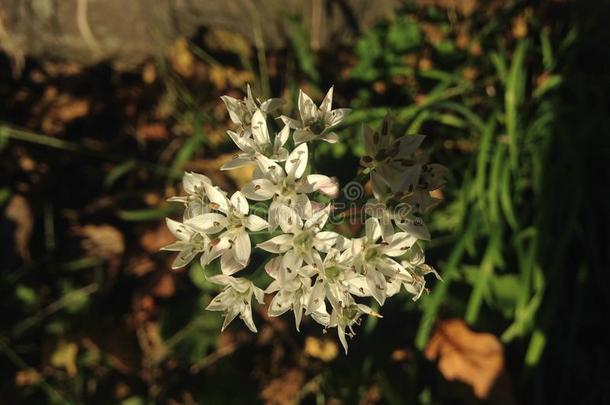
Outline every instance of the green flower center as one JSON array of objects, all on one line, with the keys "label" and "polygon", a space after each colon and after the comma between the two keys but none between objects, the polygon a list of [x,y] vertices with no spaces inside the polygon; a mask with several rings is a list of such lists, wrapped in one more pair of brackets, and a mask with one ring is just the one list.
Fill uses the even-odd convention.
[{"label": "green flower center", "polygon": [[314,233],[310,230],[304,230],[295,235],[293,241],[294,247],[297,251],[304,252],[308,252],[312,250],[314,241]]}]

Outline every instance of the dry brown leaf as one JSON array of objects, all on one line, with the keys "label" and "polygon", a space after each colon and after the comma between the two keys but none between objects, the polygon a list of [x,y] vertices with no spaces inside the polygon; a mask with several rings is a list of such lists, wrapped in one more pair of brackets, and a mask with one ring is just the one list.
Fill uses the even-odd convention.
[{"label": "dry brown leaf", "polygon": [[41,377],[37,370],[32,368],[20,370],[16,373],[15,378],[15,386],[20,387],[29,386],[37,384],[40,381]]},{"label": "dry brown leaf", "polygon": [[137,126],[136,132],[136,137],[140,142],[149,141],[158,141],[167,139],[168,135],[167,129],[164,123],[142,123]]},{"label": "dry brown leaf", "polygon": [[220,28],[216,28],[212,27],[205,35],[204,40],[207,48],[212,50],[230,52],[249,58],[251,58],[252,48],[244,36],[236,32]]},{"label": "dry brown leaf", "polygon": [[325,362],[329,362],[335,359],[339,352],[338,346],[335,341],[328,339],[319,339],[310,336],[306,338],[305,343],[304,351],[308,356],[320,359]]},{"label": "dry brown leaf", "polygon": [[65,369],[65,370],[69,376],[74,376],[77,372],[76,357],[78,352],[78,348],[77,344],[73,342],[69,342],[62,340],[58,342],[58,343],[50,359],[50,364],[55,367]]},{"label": "dry brown leaf", "polygon": [[164,222],[157,227],[153,229],[147,230],[143,232],[140,238],[140,243],[142,247],[146,252],[150,253],[154,253],[158,252],[161,248],[168,245],[176,240],[176,239],[171,233]]},{"label": "dry brown leaf", "polygon": [[154,296],[165,298],[172,297],[175,293],[175,283],[173,275],[169,272],[164,272],[156,281],[152,287],[151,291]]},{"label": "dry brown leaf", "polygon": [[176,40],[169,50],[169,61],[174,71],[184,77],[188,77],[192,76],[194,69],[195,59],[189,48],[188,40],[182,37]]},{"label": "dry brown leaf", "polygon": [[497,337],[491,334],[473,332],[462,319],[455,318],[440,322],[429,342],[425,352],[425,357],[432,361],[438,361],[438,368],[445,378],[450,381],[457,380],[470,385],[478,398],[489,398],[491,391],[497,389],[496,385],[500,381],[504,371],[503,347]]},{"label": "dry brown leaf", "polygon": [[23,196],[19,195],[15,195],[10,200],[5,210],[5,216],[10,220],[15,223],[15,232],[14,236],[15,244],[15,253],[23,260],[30,261],[29,242],[33,226],[33,214],[29,204]]},{"label": "dry brown leaf", "polygon": [[75,229],[76,234],[84,238],[81,244],[88,255],[105,259],[109,261],[114,262],[118,260],[125,250],[125,245],[124,238],[121,232],[113,226],[107,225],[86,225]]},{"label": "dry brown leaf", "polygon": [[302,371],[295,368],[288,371],[279,377],[272,380],[265,386],[261,392],[261,398],[265,404],[284,405],[293,404],[296,397],[300,391],[304,381],[305,377]]},{"label": "dry brown leaf", "polygon": [[129,263],[127,264],[126,269],[129,273],[134,275],[137,277],[141,277],[152,272],[156,269],[156,265],[154,261],[148,257],[144,256],[139,256],[129,258]]}]

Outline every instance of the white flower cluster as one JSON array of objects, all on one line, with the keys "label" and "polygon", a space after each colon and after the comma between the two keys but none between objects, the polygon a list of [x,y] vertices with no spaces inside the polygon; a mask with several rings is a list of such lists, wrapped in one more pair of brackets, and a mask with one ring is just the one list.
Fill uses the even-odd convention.
[{"label": "white flower cluster", "polygon": [[[350,238],[333,231],[328,219],[338,205],[334,203],[340,191],[336,179],[310,172],[308,142],[325,141],[333,144],[339,137],[332,130],[349,113],[349,109],[331,109],[333,89],[329,90],[319,107],[301,90],[298,101],[299,120],[280,115],[277,121],[267,121],[284,103],[279,98],[261,102],[254,97],[248,87],[247,97],[241,100],[226,96],[222,98],[237,129],[228,133],[239,149],[233,160],[223,166],[222,171],[255,164],[253,179],[230,197],[202,174],[186,173],[182,182],[187,196],[171,198],[186,205],[183,222],[167,219],[168,227],[178,240],[163,249],[180,252],[173,264],[174,269],[185,266],[199,254],[203,267],[219,257],[222,274],[209,277],[209,281],[223,286],[222,292],[212,300],[207,309],[225,313],[223,329],[238,315],[253,332],[257,331],[252,315],[252,296],[262,305],[264,294],[273,294],[268,310],[269,316],[278,316],[292,310],[298,331],[303,315],[309,315],[326,329],[336,327],[340,341],[347,352],[347,336],[354,336],[353,326],[360,323],[361,315],[381,316],[361,301],[370,296],[380,305],[403,288],[417,299],[425,289],[425,275],[436,271],[424,263],[424,255],[416,240],[429,240],[430,235],[419,215],[435,202],[429,193],[443,184],[444,169],[441,165],[427,164],[414,154],[425,137],[418,135],[408,135],[392,140],[388,120],[384,120],[380,132],[364,127],[365,156],[361,160],[365,175],[369,173],[374,197],[363,206],[364,237]],[[269,235],[269,239],[255,246],[271,254],[264,268],[273,280],[264,291],[247,279],[234,275],[248,266],[251,254],[251,236],[253,232]],[[264,213],[260,216],[251,212],[248,200],[264,206]],[[322,194],[332,199],[325,207],[314,199]],[[269,131],[272,123],[280,129],[272,137]],[[290,152],[287,145],[295,145]]]}]

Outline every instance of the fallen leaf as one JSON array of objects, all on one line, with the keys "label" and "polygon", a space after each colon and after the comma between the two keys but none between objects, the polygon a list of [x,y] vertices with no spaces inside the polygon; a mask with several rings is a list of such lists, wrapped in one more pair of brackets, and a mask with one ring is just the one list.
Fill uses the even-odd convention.
[{"label": "fallen leaf", "polygon": [[189,48],[188,40],[183,37],[176,40],[169,50],[169,61],[174,71],[184,77],[188,77],[192,76],[194,69],[195,59]]},{"label": "fallen leaf", "polygon": [[306,338],[305,343],[304,351],[308,356],[320,359],[325,362],[329,362],[335,359],[339,352],[337,344],[333,341],[329,339],[319,339],[310,336]]},{"label": "fallen leaf", "polygon": [[[449,381],[457,380],[470,385],[473,389],[475,396],[482,399],[489,398],[493,390],[503,392],[502,403],[511,403],[511,399],[508,378],[504,371],[503,347],[497,337],[488,333],[473,332],[462,319],[455,318],[440,322],[432,336],[425,351],[425,357],[431,361],[438,361],[438,367],[441,373]],[[501,382],[505,387],[496,387]]]},{"label": "fallen leaf", "polygon": [[175,293],[175,285],[174,276],[168,271],[163,273],[162,273],[152,286],[151,291],[154,296],[165,298],[172,297]]},{"label": "fallen leaf", "polygon": [[17,387],[21,387],[35,385],[40,381],[41,377],[37,370],[31,368],[28,369],[20,370],[16,373],[15,378],[15,384]]},{"label": "fallen leaf", "polygon": [[176,240],[175,236],[173,236],[167,227],[165,223],[161,223],[159,226],[153,229],[144,231],[140,239],[140,243],[142,247],[146,252],[151,253],[155,253],[159,251],[164,246],[168,245]]},{"label": "fallen leaf", "polygon": [[33,214],[29,204],[23,196],[19,195],[15,195],[10,200],[5,210],[5,216],[10,220],[15,223],[15,231],[14,235],[15,245],[15,252],[23,261],[30,261],[29,242],[33,227]]},{"label": "fallen leaf", "polygon": [[69,376],[75,376],[77,372],[76,357],[78,351],[78,347],[76,343],[62,340],[58,342],[58,343],[50,359],[50,364],[57,368],[62,368],[66,371]]},{"label": "fallen leaf", "polygon": [[265,386],[261,392],[261,398],[265,404],[284,405],[293,404],[303,384],[305,377],[302,371],[296,368],[287,371],[277,378],[273,379]]},{"label": "fallen leaf", "polygon": [[99,257],[111,261],[115,260],[124,253],[125,247],[124,237],[120,231],[114,227],[109,225],[86,225],[75,229],[75,233],[84,238],[81,244],[83,248],[90,256]]},{"label": "fallen leaf", "polygon": [[167,139],[168,135],[168,132],[165,124],[156,122],[158,123],[142,123],[137,126],[136,131],[136,137],[140,142],[149,141],[158,141]]}]

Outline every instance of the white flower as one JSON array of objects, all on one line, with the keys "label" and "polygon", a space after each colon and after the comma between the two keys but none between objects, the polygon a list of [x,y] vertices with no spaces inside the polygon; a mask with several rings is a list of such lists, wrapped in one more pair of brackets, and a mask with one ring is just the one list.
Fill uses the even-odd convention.
[{"label": "white flower", "polygon": [[206,260],[210,261],[219,256],[221,257],[221,269],[224,274],[232,274],[244,268],[248,263],[251,252],[251,242],[247,230],[258,231],[268,227],[267,221],[255,215],[249,215],[249,204],[241,192],[237,191],[229,199],[220,192],[216,187],[205,184],[206,192],[210,201],[209,207],[219,212],[203,214],[188,220],[187,224],[209,235],[216,235],[209,255]]},{"label": "white flower", "polygon": [[[238,129],[227,132],[239,149],[232,160],[221,168],[226,170],[254,164],[255,170],[249,183],[229,197],[205,176],[186,172],[182,184],[187,196],[170,198],[185,205],[184,223],[167,219],[167,226],[178,240],[162,249],[179,252],[172,268],[187,266],[198,254],[203,267],[219,257],[222,274],[210,277],[210,281],[223,286],[222,291],[208,304],[208,310],[225,312],[223,330],[239,315],[251,331],[256,332],[252,314],[252,295],[262,305],[265,292],[272,295],[267,314],[273,317],[292,311],[297,331],[304,316],[309,316],[325,329],[337,327],[337,335],[347,354],[347,337],[354,337],[354,325],[359,325],[363,315],[381,316],[369,307],[356,301],[370,296],[382,306],[389,297],[405,289],[416,301],[426,289],[426,275],[432,273],[441,279],[434,269],[426,264],[422,249],[415,242],[431,237],[420,215],[438,201],[429,193],[443,186],[447,168],[427,161],[427,157],[417,150],[425,138],[421,135],[406,135],[392,140],[389,119],[385,118],[379,132],[367,127],[363,130],[365,153],[360,162],[371,179],[373,197],[364,205],[365,231],[363,237],[348,239],[326,226],[333,206],[341,209],[337,201],[339,185],[336,177],[308,173],[309,150],[306,141],[338,142],[338,136],[332,129],[343,120],[350,109],[332,109],[332,86],[319,107],[301,90],[298,101],[299,119],[280,116],[285,126],[273,134],[267,117],[283,104],[278,98],[262,102],[254,97],[248,85],[246,98],[241,100],[226,96],[221,97]],[[272,281],[264,292],[247,279],[232,276],[248,265],[251,255],[251,234],[258,231],[274,232],[279,226],[281,232],[256,246],[270,255],[264,267]],[[248,200],[267,201],[267,221],[251,213]],[[286,147],[292,128],[295,147],[290,153]]]},{"label": "white flower", "polygon": [[392,258],[404,255],[409,248],[416,242],[416,238],[405,232],[401,232],[393,234],[384,238],[382,243],[378,243],[382,236],[381,227],[377,218],[369,218],[365,223],[365,230],[366,234],[364,237],[352,240],[352,246],[353,264],[356,270],[366,276],[367,283],[370,289],[372,295],[382,306],[387,296],[387,284],[386,277],[390,278],[394,277],[401,272],[402,266]]},{"label": "white flower", "polygon": [[172,265],[172,270],[186,266],[194,259],[197,254],[203,253],[202,258],[206,256],[210,246],[210,239],[205,233],[198,232],[189,226],[167,218],[166,223],[169,230],[178,240],[171,244],[162,248],[162,250],[171,251],[176,251],[180,252],[175,259]]},{"label": "white flower", "polygon": [[408,292],[414,295],[413,299],[414,301],[420,298],[422,292],[426,290],[425,285],[426,284],[425,275],[432,273],[437,279],[442,281],[442,279],[435,269],[425,263],[425,258],[423,250],[416,244],[411,248],[409,253],[410,257],[406,260],[402,260],[402,265],[411,276],[411,280],[403,282],[403,284]]},{"label": "white flower", "polygon": [[354,324],[359,325],[361,316],[364,314],[381,318],[382,316],[367,306],[362,304],[358,304],[354,302],[350,302],[349,304],[337,309],[333,309],[328,326],[329,327],[336,327],[338,336],[346,355],[348,352],[348,346],[346,338],[346,333],[350,338],[356,335],[353,329]]},{"label": "white flower", "polygon": [[413,208],[409,203],[403,201],[404,197],[401,193],[397,193],[393,194],[386,183],[377,179],[380,175],[373,171],[370,176],[372,180],[372,189],[374,197],[365,203],[365,212],[370,216],[378,219],[380,223],[383,237],[387,239],[394,231],[394,224],[401,230],[410,234],[418,239],[429,240],[430,236],[429,232],[424,222],[421,218],[417,217],[412,214]]},{"label": "white flower", "polygon": [[284,253],[290,251],[299,258],[309,264],[314,264],[320,253],[327,252],[336,245],[340,250],[344,250],[347,246],[347,239],[335,232],[325,231],[321,231],[329,217],[330,211],[330,205],[325,208],[314,213],[304,222],[294,210],[288,207],[282,206],[278,211],[279,225],[284,233],[264,242],[258,244],[257,247],[271,253]]},{"label": "white flower", "polygon": [[213,184],[207,176],[191,172],[186,172],[183,177],[182,181],[184,190],[187,194],[187,196],[179,196],[168,199],[168,201],[175,202],[180,202],[184,204],[186,208],[183,216],[185,220],[204,213],[209,212],[207,205],[209,201],[206,196],[205,191],[204,184]]},{"label": "white flower", "polygon": [[346,108],[331,110],[333,91],[333,87],[331,87],[319,107],[316,106],[310,97],[301,90],[299,92],[298,104],[300,120],[297,120],[284,116],[279,117],[292,128],[296,130],[293,136],[295,144],[316,140],[323,140],[330,143],[336,143],[338,140],[338,136],[335,132],[330,132],[331,128],[340,123],[343,119],[351,110]]},{"label": "white flower", "polygon": [[253,332],[257,332],[257,329],[253,321],[251,304],[252,294],[259,304],[263,304],[264,292],[247,279],[241,278],[236,278],[225,275],[217,275],[208,278],[209,281],[224,286],[224,290],[212,300],[206,309],[212,311],[223,311],[225,314],[225,319],[222,327],[222,331],[239,315],[249,329]]},{"label": "white flower", "polygon": [[382,123],[381,129],[378,133],[366,125],[363,129],[365,154],[360,161],[362,166],[378,173],[378,177],[371,180],[379,189],[384,186],[378,182],[382,181],[387,184],[393,193],[402,192],[410,192],[418,183],[421,171],[421,165],[411,157],[426,137],[422,135],[405,135],[393,141],[390,134],[390,122],[387,116]]},{"label": "white flower", "polygon": [[266,288],[265,293],[276,293],[269,306],[268,315],[274,317],[279,316],[291,309],[294,313],[296,329],[299,330],[302,317],[311,289],[311,278],[314,273],[311,269],[303,266],[303,259],[291,252],[287,252],[284,256],[279,256],[272,259],[265,267],[267,273],[275,280]]},{"label": "white flower", "polygon": [[231,119],[234,123],[239,125],[241,130],[246,131],[249,129],[253,116],[258,109],[265,115],[273,112],[281,107],[284,103],[283,99],[273,98],[262,102],[254,97],[251,91],[249,83],[247,86],[247,95],[242,101],[229,96],[222,96],[221,99],[225,103]]},{"label": "white flower", "polygon": [[231,131],[226,131],[241,151],[235,155],[231,161],[222,166],[221,170],[228,170],[256,163],[256,157],[262,155],[274,161],[285,161],[289,152],[283,147],[289,137],[290,128],[286,125],[279,133],[275,135],[273,142],[271,142],[265,116],[258,108],[252,118],[251,127],[251,131],[238,133]]},{"label": "white flower", "polygon": [[257,156],[258,172],[255,179],[243,187],[242,191],[247,198],[256,201],[273,200],[269,208],[268,219],[272,231],[279,225],[279,209],[283,206],[290,207],[298,211],[301,217],[308,217],[312,215],[312,205],[306,194],[316,191],[325,192],[335,192],[333,185],[337,182],[327,176],[315,174],[308,175],[303,177],[307,166],[308,156],[308,149],[307,144],[301,144],[290,153],[283,168],[275,162],[263,156]]}]

